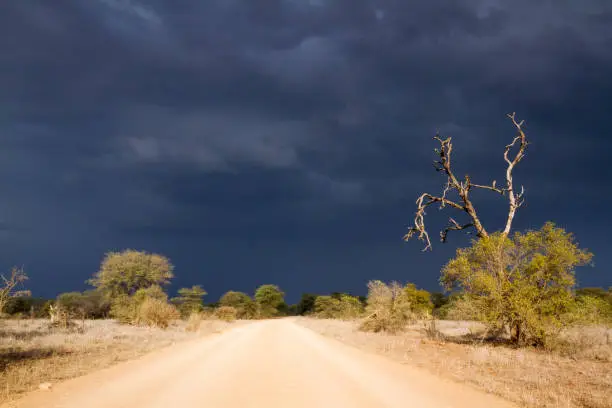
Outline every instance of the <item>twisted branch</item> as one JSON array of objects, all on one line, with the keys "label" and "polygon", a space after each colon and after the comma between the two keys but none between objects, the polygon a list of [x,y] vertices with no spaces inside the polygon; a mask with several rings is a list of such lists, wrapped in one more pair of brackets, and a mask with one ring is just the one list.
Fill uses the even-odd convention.
[{"label": "twisted branch", "polygon": [[[508,165],[506,172],[506,186],[502,188],[498,187],[494,179],[490,185],[485,185],[472,183],[470,177],[466,175],[464,181],[459,181],[451,167],[451,155],[453,147],[451,138],[442,139],[438,134],[433,139],[438,141],[441,147],[434,150],[439,157],[433,164],[436,171],[446,174],[447,180],[441,196],[436,196],[429,193],[424,193],[416,200],[417,208],[413,225],[404,237],[405,241],[416,235],[425,245],[424,251],[431,249],[431,241],[425,227],[426,208],[435,203],[440,203],[440,209],[444,209],[447,205],[466,213],[472,221],[461,225],[451,217],[448,226],[440,232],[441,242],[446,242],[449,231],[459,231],[474,228],[479,238],[487,237],[488,233],[480,221],[469,195],[472,188],[477,188],[491,191],[503,195],[509,194],[510,207],[505,228],[503,233],[508,235],[516,211],[523,203],[524,188],[517,195],[514,191],[512,173],[513,169],[524,157],[527,144],[526,136],[522,130],[523,121],[517,123],[514,113],[508,115],[519,133],[505,149],[504,158]],[[459,198],[459,202],[448,199],[448,194],[456,189]],[[510,152],[518,143],[519,149],[514,158],[510,158]]]}]

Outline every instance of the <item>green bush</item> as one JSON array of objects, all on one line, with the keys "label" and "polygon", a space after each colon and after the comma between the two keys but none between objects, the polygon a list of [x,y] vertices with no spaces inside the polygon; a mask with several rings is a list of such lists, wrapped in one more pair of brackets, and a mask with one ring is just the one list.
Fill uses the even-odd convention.
[{"label": "green bush", "polygon": [[194,312],[201,312],[203,309],[203,298],[207,293],[200,285],[196,285],[189,288],[182,288],[178,290],[178,296],[172,299],[172,303],[175,304],[183,317],[190,316]]},{"label": "green bush", "polygon": [[[110,313],[111,316],[121,323],[128,324],[149,324],[146,314],[151,314],[148,308],[158,305],[165,305],[172,306],[172,308],[166,308],[160,313],[169,313],[171,309],[176,310],[176,307],[168,304],[167,295],[160,286],[154,285],[147,288],[138,289],[132,297],[124,294],[115,297],[112,302]],[[145,312],[141,311],[141,307],[146,301],[148,306],[145,306]],[[156,302],[148,302],[153,300]],[[141,313],[145,313],[144,317]]]},{"label": "green bush", "polygon": [[574,267],[590,263],[592,254],[578,248],[572,235],[548,222],[541,230],[516,233],[511,239],[499,233],[473,241],[471,248],[458,249],[456,257],[447,263],[442,272],[441,282],[447,290],[459,289],[464,293],[454,304],[453,310],[467,319],[482,321],[487,325],[488,333],[494,335],[510,334],[512,342],[518,345],[547,345],[568,323],[567,317],[576,306],[572,290],[575,285]]},{"label": "green bush", "polygon": [[284,303],[284,294],[277,285],[265,284],[257,288],[254,296],[258,307],[258,315],[262,318],[267,318],[279,316],[279,309]]},{"label": "green bush", "polygon": [[342,294],[336,296],[317,296],[314,302],[314,313],[316,317],[323,318],[349,319],[356,318],[363,314],[363,306],[358,297]]},{"label": "green bush", "polygon": [[232,307],[236,309],[238,319],[253,319],[257,317],[258,308],[256,302],[248,295],[246,293],[234,291],[228,291],[219,299],[219,305],[222,306]]},{"label": "green bush", "polygon": [[612,324],[612,304],[602,297],[585,295],[577,297],[574,306],[565,318],[575,324],[593,325],[602,324]]}]

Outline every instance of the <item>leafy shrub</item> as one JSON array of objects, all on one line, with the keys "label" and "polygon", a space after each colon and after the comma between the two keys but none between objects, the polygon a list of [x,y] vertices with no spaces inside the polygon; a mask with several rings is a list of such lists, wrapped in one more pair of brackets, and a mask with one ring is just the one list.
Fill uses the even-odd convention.
[{"label": "leafy shrub", "polygon": [[180,318],[180,314],[175,306],[159,299],[148,297],[138,307],[137,319],[136,323],[154,327],[167,328],[172,321]]},{"label": "leafy shrub", "polygon": [[84,318],[102,318],[107,316],[110,310],[110,303],[102,293],[96,290],[82,292],[70,292],[60,294],[57,298],[57,303],[73,317]]},{"label": "leafy shrub", "polygon": [[[147,288],[138,289],[132,297],[124,294],[117,296],[113,299],[110,312],[111,316],[121,323],[128,324],[141,324],[157,326],[155,314],[147,309],[157,305],[164,305],[159,313],[171,315],[173,310],[177,310],[175,306],[168,304],[167,295],[160,286],[154,285]],[[147,303],[143,311],[141,305]],[[152,316],[151,320],[146,316]]]},{"label": "leafy shrub", "polygon": [[566,316],[573,310],[575,301],[572,290],[575,285],[574,267],[589,263],[592,256],[589,252],[579,249],[572,235],[548,222],[541,230],[516,233],[511,239],[499,233],[474,241],[471,247],[458,250],[456,257],[447,263],[443,270],[441,280],[447,290],[459,289],[464,293],[455,303],[454,310],[467,318],[484,322],[487,326],[488,332],[495,335],[509,333],[513,342],[518,345],[537,345],[544,346],[556,336],[568,322]]},{"label": "leafy shrub", "polygon": [[314,312],[316,317],[323,318],[352,319],[360,316],[363,312],[363,306],[359,299],[356,297],[344,294],[340,294],[339,296],[319,296],[315,298],[314,305]]},{"label": "leafy shrub", "polygon": [[599,297],[586,295],[588,296],[579,296],[577,297],[573,308],[565,318],[575,324],[593,325],[604,324],[608,324],[612,323],[612,305],[606,299]]},{"label": "leafy shrub", "polygon": [[237,319],[253,319],[257,317],[258,309],[256,302],[248,295],[246,293],[234,291],[229,291],[222,296],[219,301],[220,306],[227,306],[235,308],[237,312]]},{"label": "leafy shrub", "polygon": [[203,306],[202,298],[208,293],[200,286],[196,285],[189,288],[182,288],[178,290],[178,296],[172,299],[172,303],[176,305],[183,317],[190,316],[194,312],[202,312]]},{"label": "leafy shrub", "polygon": [[237,316],[237,311],[234,307],[228,306],[222,306],[218,308],[217,308],[215,312],[215,317],[216,317],[220,320],[228,322],[232,322],[236,320]]},{"label": "leafy shrub", "polygon": [[279,307],[284,304],[284,294],[277,285],[266,284],[261,286],[256,290],[254,298],[257,304],[259,317],[265,318],[274,317],[279,315]]}]

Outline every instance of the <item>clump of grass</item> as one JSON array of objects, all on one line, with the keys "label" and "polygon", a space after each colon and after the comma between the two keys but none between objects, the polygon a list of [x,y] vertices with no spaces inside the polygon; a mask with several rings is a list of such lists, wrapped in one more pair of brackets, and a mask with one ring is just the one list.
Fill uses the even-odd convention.
[{"label": "clump of grass", "polygon": [[189,332],[196,332],[200,329],[203,318],[202,313],[198,312],[191,312],[187,320],[185,330]]}]

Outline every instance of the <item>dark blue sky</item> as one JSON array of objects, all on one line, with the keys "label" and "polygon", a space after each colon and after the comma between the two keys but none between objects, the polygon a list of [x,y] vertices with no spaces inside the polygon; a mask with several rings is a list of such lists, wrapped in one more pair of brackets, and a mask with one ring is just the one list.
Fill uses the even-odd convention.
[{"label": "dark blue sky", "polygon": [[[106,251],[130,247],[165,253],[177,267],[174,287],[201,284],[210,292],[209,301],[230,289],[252,292],[258,284],[277,283],[294,302],[302,292],[351,291],[362,294],[369,279],[412,281],[429,289],[436,289],[439,269],[467,238],[455,233],[446,246],[434,241],[434,252],[422,253],[420,241],[405,243],[401,239],[411,221],[420,191],[440,192],[445,179],[432,168],[435,131],[454,138],[456,171],[482,183],[503,179],[503,148],[515,133],[505,114],[514,111],[524,120],[531,145],[514,178],[526,187],[526,203],[516,216],[516,229],[539,227],[549,219],[574,232],[581,245],[594,251],[596,267],[579,269],[579,281],[585,285],[611,285],[610,182],[609,160],[612,156],[612,3],[606,0],[542,1],[449,0],[434,2],[383,0],[270,0],[265,2],[238,0],[22,0],[1,2],[0,21],[0,269],[22,264],[31,276],[30,287],[37,296],[54,296],[60,291],[81,290]],[[506,209],[503,197],[479,194],[476,202],[488,231],[502,227]],[[433,238],[445,223],[444,215],[432,209],[428,227]]]}]

